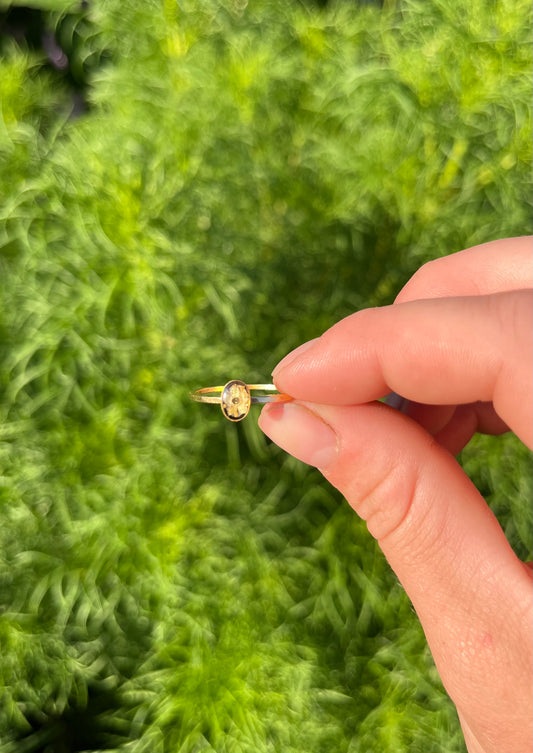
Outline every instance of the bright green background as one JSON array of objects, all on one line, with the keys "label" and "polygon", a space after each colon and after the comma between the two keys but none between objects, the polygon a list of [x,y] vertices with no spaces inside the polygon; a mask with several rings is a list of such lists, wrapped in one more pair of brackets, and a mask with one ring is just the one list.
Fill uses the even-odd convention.
[{"label": "bright green background", "polygon": [[[425,261],[490,239],[531,232],[531,14],[529,0],[398,0],[381,8],[347,1],[325,6],[279,0],[105,0],[82,6],[42,0],[32,5],[55,10],[47,18],[70,57],[71,74],[89,102],[84,114],[72,118],[72,89],[36,53],[3,39],[0,63],[0,753],[48,753],[119,749],[133,753],[314,753],[435,753],[464,750],[454,710],[443,691],[412,608],[364,525],[320,476],[270,445],[256,427],[256,414],[233,426],[213,407],[189,403],[188,390],[237,378],[268,382],[271,369],[286,352],[357,308],[390,303],[403,283]],[[464,453],[462,462],[498,515],[517,553],[526,558],[532,546],[530,457],[518,441],[480,438]]]}]

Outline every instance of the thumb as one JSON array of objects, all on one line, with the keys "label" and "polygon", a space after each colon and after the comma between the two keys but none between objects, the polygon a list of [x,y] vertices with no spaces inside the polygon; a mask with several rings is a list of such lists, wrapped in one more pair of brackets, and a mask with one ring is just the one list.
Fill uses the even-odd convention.
[{"label": "thumb", "polygon": [[[483,750],[518,751],[524,746],[524,719],[529,719],[530,687],[528,657],[531,645],[531,579],[510,547],[494,515],[453,457],[415,422],[382,403],[347,406],[329,406],[296,402],[266,405],[260,418],[260,427],[278,445],[301,460],[315,466],[339,490],[366,523],[402,583],[419,616],[444,685],[457,706],[464,725],[478,741],[492,740]],[[514,686],[502,693],[502,669]],[[494,747],[495,736],[502,745]]]}]

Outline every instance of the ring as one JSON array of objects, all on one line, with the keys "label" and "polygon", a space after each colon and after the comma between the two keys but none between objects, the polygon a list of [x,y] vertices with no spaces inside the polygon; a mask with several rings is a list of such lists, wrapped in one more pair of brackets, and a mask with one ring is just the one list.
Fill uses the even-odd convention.
[{"label": "ring", "polygon": [[[238,422],[245,418],[252,404],[263,404],[273,402],[287,402],[294,399],[287,394],[279,393],[273,384],[254,384],[248,385],[239,380],[232,380],[221,386],[202,388],[189,393],[191,400],[198,402],[213,404],[220,404],[223,415],[232,422]],[[252,396],[251,392],[256,390],[272,394],[265,394]]]}]

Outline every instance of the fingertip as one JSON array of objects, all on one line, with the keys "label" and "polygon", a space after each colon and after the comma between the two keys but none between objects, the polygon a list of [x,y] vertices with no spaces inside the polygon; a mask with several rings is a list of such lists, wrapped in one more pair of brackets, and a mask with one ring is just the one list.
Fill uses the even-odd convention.
[{"label": "fingertip", "polygon": [[292,402],[265,405],[258,420],[259,427],[273,442],[290,454],[305,463],[320,469],[328,468],[334,462],[338,451],[336,434],[332,427],[323,419],[306,406]]},{"label": "fingertip", "polygon": [[319,338],[314,338],[302,344],[287,354],[275,367],[272,372],[273,379],[275,380],[279,373],[290,365],[293,365],[304,352],[310,349]]}]

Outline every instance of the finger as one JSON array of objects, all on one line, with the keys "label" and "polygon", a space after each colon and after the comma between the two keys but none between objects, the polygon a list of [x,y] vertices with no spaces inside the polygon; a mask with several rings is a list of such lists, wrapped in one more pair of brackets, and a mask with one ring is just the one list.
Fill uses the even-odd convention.
[{"label": "finger", "polygon": [[456,410],[456,405],[430,405],[408,400],[401,398],[393,403],[387,397],[386,404],[395,407],[415,421],[433,436],[438,432],[448,425]]},{"label": "finger", "polygon": [[[297,402],[264,407],[259,425],[271,439],[299,459],[319,467],[326,478],[341,491],[360,516],[364,518],[411,599],[421,621],[444,684],[478,740],[491,739],[491,750],[515,751],[524,749],[524,735],[531,734],[524,720],[529,720],[532,627],[531,578],[521,562],[516,558],[494,516],[454,459],[427,435],[423,429],[397,411],[379,403],[354,406],[328,406]],[[502,688],[502,667],[514,686]],[[476,718],[485,721],[485,728],[474,727]]]},{"label": "finger", "polygon": [[407,283],[396,298],[396,303],[425,298],[481,295],[533,287],[533,236],[492,241],[432,261],[422,266]]},{"label": "finger", "polygon": [[290,354],[274,369],[273,376],[277,387],[297,399],[326,404],[351,404],[368,402],[393,391],[415,402],[439,405],[457,405],[480,401],[492,403],[498,416],[530,447],[533,441],[532,393],[533,389],[530,366],[533,361],[533,340],[530,335],[533,318],[533,296],[531,291],[522,290],[484,296],[419,300],[382,308],[364,310],[348,317],[335,325],[323,335]]},{"label": "finger", "polygon": [[402,399],[398,406],[403,414],[415,421],[434,437],[437,442],[451,453],[455,455],[465,447],[475,433],[498,435],[509,431],[507,425],[498,417],[490,403],[478,403],[456,406],[449,406],[429,405],[408,401]]},{"label": "finger", "polygon": [[453,456],[457,455],[468,443],[477,431],[477,420],[475,412],[471,406],[457,406],[454,411],[448,423],[433,435],[434,440],[442,447],[448,451]]}]

